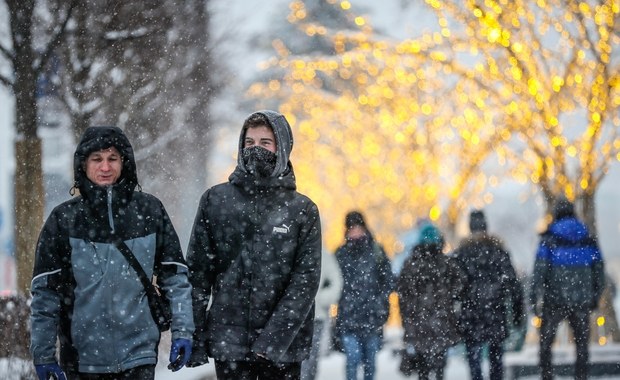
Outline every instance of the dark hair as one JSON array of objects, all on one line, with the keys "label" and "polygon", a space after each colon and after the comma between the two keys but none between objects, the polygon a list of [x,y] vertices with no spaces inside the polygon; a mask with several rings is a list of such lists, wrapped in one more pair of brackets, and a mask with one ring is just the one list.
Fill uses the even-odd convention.
[{"label": "dark hair", "polygon": [[346,215],[345,220],[345,226],[347,230],[355,226],[360,226],[366,229],[366,224],[363,215],[358,211],[351,211]]},{"label": "dark hair", "polygon": [[272,129],[271,125],[268,119],[264,114],[260,113],[255,113],[251,115],[244,121],[243,128],[244,131],[250,128],[253,128],[265,126]]},{"label": "dark hair", "polygon": [[470,217],[469,226],[471,232],[483,232],[487,230],[487,225],[485,215],[482,210],[474,210],[470,213]]},{"label": "dark hair", "polygon": [[567,217],[571,217],[575,216],[573,203],[571,203],[565,196],[560,196],[555,202],[553,206],[552,213],[553,219],[558,220]]}]

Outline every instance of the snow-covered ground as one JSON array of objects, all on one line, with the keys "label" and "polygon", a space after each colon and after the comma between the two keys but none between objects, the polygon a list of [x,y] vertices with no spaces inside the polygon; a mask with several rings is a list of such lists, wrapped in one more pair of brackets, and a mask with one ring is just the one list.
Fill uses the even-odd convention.
[{"label": "snow-covered ground", "polygon": [[[386,328],[384,347],[377,356],[376,380],[394,380],[415,379],[415,376],[407,378],[398,371],[399,356],[394,354],[394,350],[399,347],[402,331],[398,328]],[[167,369],[167,352],[170,338],[164,335],[161,344],[160,360],[157,366],[155,380],[216,380],[213,362],[196,368],[186,368],[174,373]],[[333,351],[324,354],[320,359],[318,369],[317,380],[334,380],[345,379],[345,357],[343,353]],[[444,378],[446,380],[466,380],[470,378],[468,368],[463,353],[462,347],[457,347],[449,357]],[[0,362],[0,380],[21,380],[27,378],[22,376],[28,369],[30,363],[17,360],[9,360],[2,358]],[[607,356],[606,360],[613,360],[620,363],[620,348],[616,346],[606,346],[602,347],[591,347],[591,362],[597,362]],[[526,346],[520,353],[506,353],[505,364],[518,360],[527,360],[533,363],[537,363],[537,348],[533,346]],[[573,362],[573,347],[564,347],[556,356],[565,358],[561,361]],[[607,380],[618,379],[618,375],[617,376],[591,377],[599,380]],[[538,376],[520,377],[523,380],[536,380]],[[569,380],[571,377],[556,377],[556,380]],[[488,372],[488,363],[484,362],[484,369]],[[610,359],[608,355],[613,355],[614,359]]]},{"label": "snow-covered ground", "polygon": [[[386,343],[377,356],[376,380],[396,380],[415,379],[416,377],[405,377],[398,370],[400,356],[394,354],[394,349],[399,346],[402,332],[399,328],[390,328],[386,330],[385,339]],[[214,368],[212,363],[196,368],[185,368],[175,373],[166,369],[167,361],[163,360],[157,365],[156,380],[215,380]],[[332,351],[321,357],[319,362],[317,380],[332,380],[345,379],[345,356],[341,353]],[[470,378],[469,371],[462,349],[457,348],[449,357],[444,376],[444,380],[466,380]],[[537,347],[525,347],[524,354],[537,363]],[[598,355],[604,355],[605,349],[592,350],[592,361],[596,361]],[[505,363],[518,359],[512,354],[506,354]],[[523,380],[536,380],[539,376],[519,377]],[[615,377],[596,377],[597,380],[606,380],[619,379]],[[570,358],[574,347],[569,347],[565,350]],[[556,376],[556,380],[568,380],[572,377],[564,377]],[[484,362],[484,367],[488,374],[488,363]],[[516,355],[523,356],[521,353]]]}]

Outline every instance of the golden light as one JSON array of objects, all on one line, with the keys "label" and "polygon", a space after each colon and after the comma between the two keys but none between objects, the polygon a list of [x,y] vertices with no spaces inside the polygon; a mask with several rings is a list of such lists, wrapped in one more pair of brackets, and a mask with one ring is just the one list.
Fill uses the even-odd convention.
[{"label": "golden light", "polygon": [[540,328],[541,327],[542,319],[540,317],[536,316],[534,316],[533,318],[532,316],[531,322],[532,326],[536,328]]},{"label": "golden light", "polygon": [[441,210],[439,206],[435,205],[430,209],[428,216],[432,221],[436,221],[440,218],[441,214]]},{"label": "golden light", "polygon": [[603,316],[599,316],[596,321],[598,326],[599,326],[599,327],[604,325],[605,323],[605,317]]},{"label": "golden light", "polygon": [[[300,189],[307,192],[325,212],[326,240],[330,246],[342,240],[342,232],[329,226],[332,218],[342,218],[342,208],[366,207],[381,218],[383,231],[376,231],[387,247],[399,247],[395,236],[424,216],[450,225],[468,205],[495,202],[489,190],[509,177],[521,184],[545,185],[578,198],[596,189],[587,189],[598,184],[596,172],[613,160],[620,161],[620,139],[604,141],[607,137],[620,135],[620,117],[614,114],[620,104],[620,78],[604,57],[617,55],[620,40],[613,32],[614,13],[620,5],[616,2],[595,9],[583,4],[582,9],[568,8],[564,3],[535,0],[539,7],[535,12],[518,3],[490,0],[479,3],[454,0],[424,0],[435,15],[436,26],[414,38],[398,41],[374,33],[369,19],[350,13],[352,1],[327,0],[334,8],[355,22],[349,30],[335,30],[313,22],[299,22],[311,18],[302,1],[292,1],[288,17],[308,36],[323,35],[333,46],[320,54],[296,56],[280,39],[273,42],[276,55],[261,66],[275,71],[260,86],[250,85],[247,93],[261,101],[275,101],[299,122],[292,128],[302,136],[296,143]],[[486,171],[485,157],[493,157],[500,166],[492,175]],[[584,26],[593,32],[588,41],[579,28]],[[345,189],[336,201],[332,189]],[[543,34],[552,32],[553,46]]]}]

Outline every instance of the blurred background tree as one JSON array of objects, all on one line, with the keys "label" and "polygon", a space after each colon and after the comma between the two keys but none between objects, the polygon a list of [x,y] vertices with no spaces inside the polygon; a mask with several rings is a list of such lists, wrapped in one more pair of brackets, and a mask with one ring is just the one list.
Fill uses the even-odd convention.
[{"label": "blurred background tree", "polygon": [[[288,42],[288,34],[272,41],[276,55],[264,64],[267,72],[282,74],[254,84],[247,92],[261,103],[275,99],[281,111],[290,117],[299,136],[295,153],[298,175],[329,221],[353,207],[362,207],[380,221],[382,238],[398,249],[397,234],[413,227],[418,216],[439,221],[453,242],[456,221],[470,207],[481,207],[494,201],[488,190],[506,178],[533,185],[550,205],[560,193],[575,201],[582,218],[596,232],[594,196],[611,162],[620,159],[618,55],[618,5],[610,1],[560,2],[510,1],[426,1],[437,26],[413,39],[394,40],[374,31],[365,17],[354,14],[348,1],[327,0],[319,3],[332,5],[357,27],[343,30],[328,24],[312,10],[318,1],[291,1],[289,21],[306,34],[310,46],[321,38],[323,50],[297,53]],[[328,247],[334,247],[341,239],[341,228],[327,228]]]},{"label": "blurred background tree", "polygon": [[[211,57],[213,46],[209,29],[210,17],[207,0],[186,1],[181,5],[171,0],[159,0],[137,3],[114,0],[91,2],[35,1],[4,1],[8,11],[10,45],[0,45],[1,58],[11,67],[10,75],[0,75],[0,82],[11,90],[16,100],[15,238],[16,242],[17,290],[26,294],[31,280],[34,249],[44,216],[45,191],[41,166],[41,141],[37,132],[45,120],[51,103],[60,103],[62,107],[52,109],[51,113],[67,113],[76,139],[88,125],[113,124],[125,129],[134,146],[142,186],[162,198],[177,225],[192,225],[196,200],[205,187],[207,153],[209,149],[209,105],[225,73],[223,69],[218,70]],[[188,228],[181,228],[182,233],[189,235]],[[189,196],[178,197],[182,190]]]},{"label": "blurred background tree", "polygon": [[[575,202],[579,215],[596,235],[595,194],[611,163],[620,160],[620,66],[619,4],[611,0],[565,1],[453,1],[427,0],[428,14],[435,15],[435,27],[409,39],[395,40],[373,29],[368,19],[353,12],[349,1],[321,0],[322,6],[330,5],[355,25],[355,29],[334,27],[313,11],[318,1],[291,1],[288,21],[306,34],[310,46],[321,38],[321,51],[297,51],[298,41],[288,42],[288,35],[273,40],[275,56],[265,63],[265,71],[276,74],[254,84],[247,93],[261,105],[276,102],[292,123],[298,137],[294,161],[300,184],[319,205],[326,224],[327,247],[334,249],[342,240],[341,216],[349,209],[359,208],[373,216],[379,237],[393,254],[403,248],[398,236],[414,227],[417,218],[428,218],[440,224],[450,243],[456,243],[456,222],[471,208],[493,203],[491,189],[507,178],[532,187],[532,193],[541,192],[548,211],[558,195],[565,195]],[[602,302],[615,341],[620,340],[611,297]],[[401,2],[405,9],[413,4]]]}]

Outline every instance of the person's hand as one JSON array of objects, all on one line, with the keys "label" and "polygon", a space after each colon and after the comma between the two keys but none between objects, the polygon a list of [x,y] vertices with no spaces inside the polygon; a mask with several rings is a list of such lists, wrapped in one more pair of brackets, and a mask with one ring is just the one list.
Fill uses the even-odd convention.
[{"label": "person's hand", "polygon": [[191,355],[189,360],[186,364],[187,367],[197,367],[209,363],[207,349],[206,351],[205,345],[194,341],[193,344]]},{"label": "person's hand", "polygon": [[173,340],[171,346],[170,355],[168,368],[174,372],[179,370],[188,363],[191,356],[192,350],[192,343],[189,339],[179,338]]},{"label": "person's hand", "polygon": [[43,364],[35,365],[36,372],[39,380],[49,380],[51,376],[53,379],[62,380],[67,380],[65,374],[57,363],[49,363]]}]

